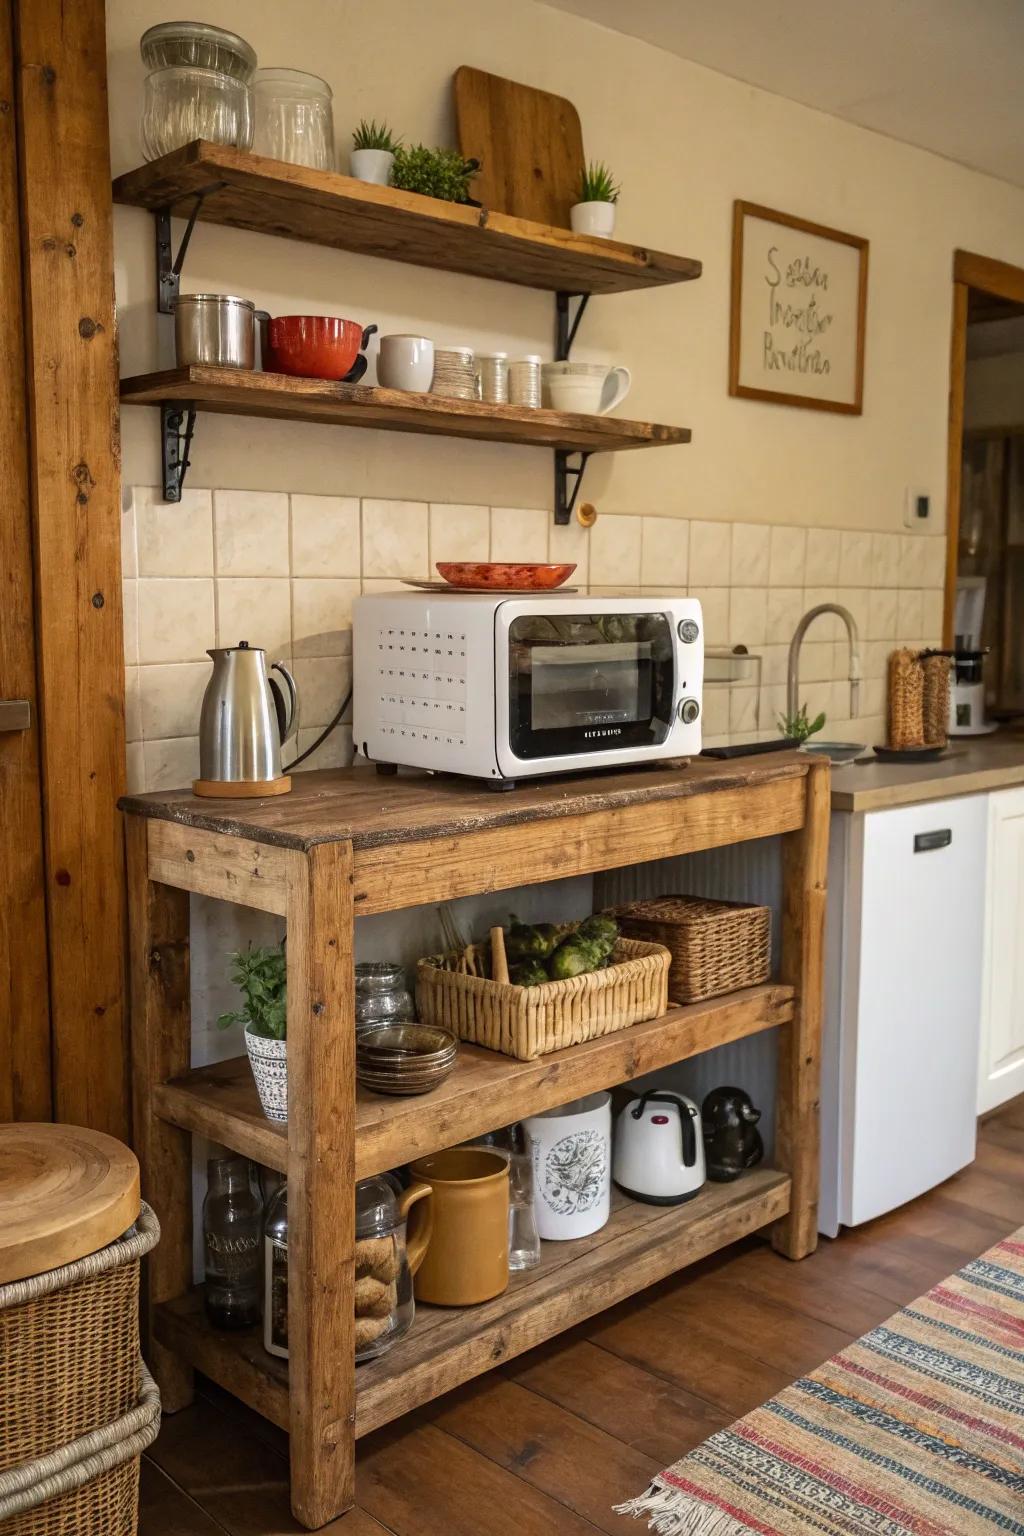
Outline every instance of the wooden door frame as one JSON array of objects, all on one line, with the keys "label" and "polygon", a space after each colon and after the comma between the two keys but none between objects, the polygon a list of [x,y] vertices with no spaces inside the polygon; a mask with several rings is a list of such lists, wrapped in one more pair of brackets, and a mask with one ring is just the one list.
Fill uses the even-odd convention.
[{"label": "wooden door frame", "polygon": [[1024,304],[1024,269],[974,253],[958,249],[953,254],[953,292],[947,457],[947,541],[943,628],[943,644],[948,647],[953,644],[953,636],[958,563],[966,370],[966,354],[969,290],[974,289],[1011,302]]},{"label": "wooden door frame", "polygon": [[1,0],[13,20],[15,63],[14,85],[25,341],[25,389],[35,602],[34,627],[39,711],[45,904],[48,937],[54,1117],[130,1138],[126,988],[126,905],[124,839],[118,804],[125,780],[124,661],[122,620],[119,410],[104,0]]}]

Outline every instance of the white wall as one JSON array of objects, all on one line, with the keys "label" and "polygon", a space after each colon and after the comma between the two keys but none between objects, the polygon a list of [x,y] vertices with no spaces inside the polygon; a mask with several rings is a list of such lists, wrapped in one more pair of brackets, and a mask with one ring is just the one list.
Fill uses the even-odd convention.
[{"label": "white wall", "polygon": [[[207,0],[203,16],[239,31],[254,44],[262,61],[315,69],[332,81],[339,144],[362,115],[386,116],[408,139],[451,140],[450,77],[458,63],[474,64],[569,96],[580,110],[587,153],[611,161],[624,186],[619,228],[623,238],[702,258],[706,273],[698,283],[597,301],[585,318],[578,355],[626,360],[636,375],[630,414],[692,426],[692,446],[605,458],[588,471],[587,494],[604,511],[891,530],[900,524],[905,486],[927,487],[940,510],[944,494],[952,250],[960,246],[1024,265],[1024,191],[741,84],[530,0],[380,0],[372,6],[340,5],[333,0]],[[730,215],[739,196],[866,236],[871,242],[864,416],[851,418],[731,399],[726,393]],[[548,348],[553,304],[543,294],[200,225],[186,268],[185,288],[242,291],[277,312],[335,312],[457,341]],[[535,507],[551,506],[551,456],[530,449],[207,417],[200,422],[190,483]],[[152,220],[139,210],[118,209],[117,281],[124,374],[156,365]],[[136,42],[144,27],[167,16],[164,0],[108,0],[114,172],[137,165],[143,73]],[[126,481],[153,485],[157,479],[156,413],[136,407],[123,412]]]}]

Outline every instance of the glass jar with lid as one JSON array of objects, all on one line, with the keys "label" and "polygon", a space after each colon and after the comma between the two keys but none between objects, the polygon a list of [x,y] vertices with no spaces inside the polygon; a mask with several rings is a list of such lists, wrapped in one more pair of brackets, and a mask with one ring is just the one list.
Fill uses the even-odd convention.
[{"label": "glass jar with lid", "polygon": [[355,967],[355,1008],[357,1029],[372,1024],[415,1020],[415,1009],[412,997],[407,987],[404,968],[397,963],[382,961],[358,962]]},{"label": "glass jar with lid", "polygon": [[381,1173],[356,1184],[355,1299],[355,1358],[357,1365],[381,1355],[409,1331],[414,1318],[413,1278],[427,1250],[431,1225],[430,1187],[421,1182],[402,1192],[395,1175]]}]

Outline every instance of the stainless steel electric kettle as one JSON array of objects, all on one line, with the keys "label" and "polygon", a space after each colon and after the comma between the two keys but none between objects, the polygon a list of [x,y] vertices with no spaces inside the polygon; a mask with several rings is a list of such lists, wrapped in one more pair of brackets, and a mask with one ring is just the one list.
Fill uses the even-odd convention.
[{"label": "stainless steel electric kettle", "polygon": [[278,661],[269,670],[280,673],[285,689],[268,672],[264,650],[243,640],[237,646],[209,649],[214,668],[204,696],[200,720],[200,778],[192,783],[195,794],[214,797],[255,797],[288,792],[292,780],[282,772],[281,748],[297,731],[299,714],[298,690],[290,671]]}]

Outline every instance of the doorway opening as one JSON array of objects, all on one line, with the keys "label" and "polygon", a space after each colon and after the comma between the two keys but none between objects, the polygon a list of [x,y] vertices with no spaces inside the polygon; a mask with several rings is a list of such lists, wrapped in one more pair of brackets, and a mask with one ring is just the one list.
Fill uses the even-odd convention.
[{"label": "doorway opening", "polygon": [[952,708],[958,734],[985,735],[1003,722],[1024,720],[1024,270],[964,251],[955,252],[948,459],[947,565],[944,613],[944,645],[955,652]]}]

